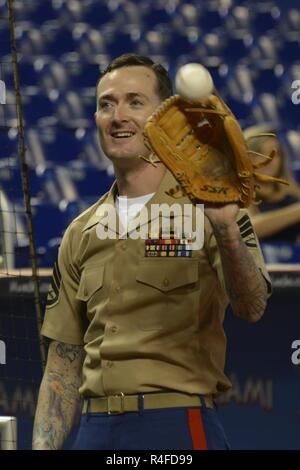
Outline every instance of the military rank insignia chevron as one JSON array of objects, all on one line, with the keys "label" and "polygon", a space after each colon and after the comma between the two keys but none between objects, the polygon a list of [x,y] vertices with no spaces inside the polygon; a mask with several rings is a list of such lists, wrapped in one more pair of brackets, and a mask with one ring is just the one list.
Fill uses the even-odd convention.
[{"label": "military rank insignia chevron", "polygon": [[57,262],[55,262],[53,270],[53,273],[48,293],[47,300],[47,308],[53,307],[58,301],[59,293],[61,282],[61,274]]},{"label": "military rank insignia chevron", "polygon": [[237,223],[239,227],[242,238],[247,246],[251,248],[255,248],[257,246],[257,242],[251,222],[249,217],[248,214],[244,214],[237,222]]}]

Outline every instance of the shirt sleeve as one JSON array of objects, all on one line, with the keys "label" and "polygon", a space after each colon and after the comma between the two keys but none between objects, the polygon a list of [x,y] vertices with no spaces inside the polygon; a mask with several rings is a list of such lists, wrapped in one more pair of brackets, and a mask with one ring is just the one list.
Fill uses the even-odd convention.
[{"label": "shirt sleeve", "polygon": [[[267,270],[262,253],[257,236],[253,228],[250,218],[246,209],[240,209],[237,218],[237,224],[238,224],[242,239],[253,257],[256,264],[260,270],[267,284],[268,294],[270,296],[272,292],[272,286],[268,271]],[[207,218],[205,218],[205,229],[206,247],[210,261],[218,276],[220,282],[225,292],[226,292],[225,284],[221,261],[220,255],[216,240],[213,234],[212,228]]]},{"label": "shirt sleeve", "polygon": [[55,340],[71,344],[79,345],[83,345],[83,338],[86,330],[87,322],[84,305],[80,300],[76,299],[80,278],[80,273],[75,261],[78,244],[75,239],[76,225],[71,224],[66,231],[59,249],[58,258],[54,265],[52,277],[48,293],[45,315],[41,333],[45,336]]}]

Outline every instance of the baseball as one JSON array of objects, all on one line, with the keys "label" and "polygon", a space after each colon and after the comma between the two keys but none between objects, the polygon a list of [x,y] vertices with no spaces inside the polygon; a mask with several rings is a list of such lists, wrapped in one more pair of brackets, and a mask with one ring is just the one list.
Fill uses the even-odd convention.
[{"label": "baseball", "polygon": [[203,99],[208,97],[213,91],[214,86],[213,81],[211,75],[207,69],[200,64],[196,63],[190,63],[181,67],[177,72],[175,79],[175,85],[177,93],[183,98],[191,101],[195,101]]}]

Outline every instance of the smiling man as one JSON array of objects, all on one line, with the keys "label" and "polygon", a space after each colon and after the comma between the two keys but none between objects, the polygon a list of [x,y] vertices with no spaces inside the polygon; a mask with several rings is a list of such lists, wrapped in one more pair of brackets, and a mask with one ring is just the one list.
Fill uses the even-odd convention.
[{"label": "smiling man", "polygon": [[[171,80],[164,68],[144,56],[126,55],[114,60],[102,75],[97,85],[97,110],[95,115],[101,146],[114,165],[116,180],[111,189],[94,205],[74,220],[65,233],[54,270],[42,333],[51,339],[47,364],[40,390],[34,429],[33,449],[59,449],[63,447],[73,427],[82,416],[74,449],[127,450],[133,449],[154,450],[227,449],[228,443],[213,400],[231,386],[224,372],[226,340],[223,328],[224,313],[229,301],[235,314],[251,322],[257,321],[264,312],[270,285],[257,240],[246,212],[234,204],[205,208],[204,245],[202,249],[191,249],[189,237],[185,234],[175,240],[171,217],[167,233],[159,227],[158,234],[149,233],[146,239],[121,238],[119,229],[130,232],[130,224],[142,210],[156,204],[172,205],[174,200],[167,191],[177,182],[145,145],[143,135],[146,120],[163,100],[172,94]],[[99,238],[97,227],[101,224],[107,229],[101,209],[108,204],[117,211],[119,224],[113,237],[104,239]],[[192,203],[182,195],[176,201],[182,207]]]}]

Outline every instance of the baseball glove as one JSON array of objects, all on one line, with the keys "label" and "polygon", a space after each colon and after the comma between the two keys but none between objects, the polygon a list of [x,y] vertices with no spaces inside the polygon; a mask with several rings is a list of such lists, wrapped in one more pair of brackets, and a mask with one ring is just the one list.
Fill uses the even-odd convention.
[{"label": "baseball glove", "polygon": [[253,164],[241,128],[229,108],[217,94],[213,94],[203,101],[191,102],[183,100],[180,96],[176,95],[165,100],[147,121],[144,132],[146,143],[172,173],[180,185],[176,188],[171,188],[167,193],[175,198],[186,194],[194,204],[199,202],[220,204],[237,203],[242,207],[247,207],[255,197],[255,191],[259,183],[264,181],[288,183],[284,180],[278,179],[257,173],[257,169],[267,164],[275,156],[275,151],[258,164]]}]

